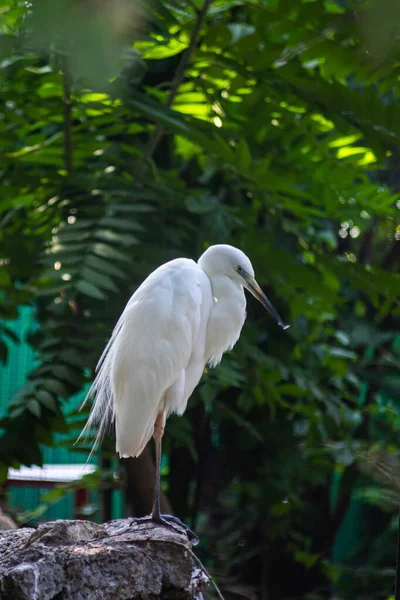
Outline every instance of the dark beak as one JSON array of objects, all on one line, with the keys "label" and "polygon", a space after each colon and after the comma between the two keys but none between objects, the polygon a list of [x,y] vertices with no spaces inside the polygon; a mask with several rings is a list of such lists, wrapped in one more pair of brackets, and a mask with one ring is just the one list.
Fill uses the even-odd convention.
[{"label": "dark beak", "polygon": [[250,274],[246,273],[243,275],[245,282],[244,286],[266,309],[275,319],[280,327],[284,330],[288,329],[291,326],[284,324],[281,318],[276,310],[270,301],[256,281]]}]

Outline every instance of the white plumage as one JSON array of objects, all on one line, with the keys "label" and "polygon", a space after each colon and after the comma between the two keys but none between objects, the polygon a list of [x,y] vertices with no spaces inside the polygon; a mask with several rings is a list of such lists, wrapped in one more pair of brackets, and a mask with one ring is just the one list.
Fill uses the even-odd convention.
[{"label": "white plumage", "polygon": [[245,254],[232,246],[218,245],[209,248],[197,262],[183,258],[173,260],[159,267],[148,277],[131,297],[115,328],[97,367],[97,375],[88,396],[96,398],[85,430],[98,425],[97,443],[101,440],[110,424],[115,423],[116,449],[121,457],[138,457],[158,426],[160,445],[165,420],[172,411],[181,414],[185,411],[188,399],[199,382],[206,364],[213,366],[219,363],[224,352],[232,348],[239,337],[246,315],[246,302],[243,286],[252,292],[276,318],[281,326],[285,327],[274,309],[255,281],[252,265]]},{"label": "white plumage", "polygon": [[[110,421],[115,421],[117,452],[123,457],[138,456],[152,436],[157,415],[161,411],[183,413],[189,397],[198,383],[208,361],[214,366],[221,360],[223,352],[232,347],[238,338],[245,318],[245,299],[243,288],[218,270],[207,276],[209,259],[203,255],[200,265],[191,260],[182,258],[170,261],[152,272],[130,299],[114,330],[111,338],[98,364],[97,376],[88,396],[95,396],[95,403],[86,428],[99,424],[98,442],[105,433]],[[232,267],[241,259],[251,272],[252,268],[244,254],[237,250],[238,257]]]}]

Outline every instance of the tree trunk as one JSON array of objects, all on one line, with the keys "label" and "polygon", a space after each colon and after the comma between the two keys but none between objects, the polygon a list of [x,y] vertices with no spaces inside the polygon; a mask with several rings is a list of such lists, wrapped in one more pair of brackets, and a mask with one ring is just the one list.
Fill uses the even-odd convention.
[{"label": "tree trunk", "polygon": [[[139,457],[135,458],[123,459],[121,461],[125,470],[126,477],[125,500],[125,516],[132,516],[139,517],[147,515],[151,512],[154,500],[155,480],[155,465],[148,445]],[[161,507],[162,514],[172,514],[172,510],[166,495],[161,491],[160,497]]]}]

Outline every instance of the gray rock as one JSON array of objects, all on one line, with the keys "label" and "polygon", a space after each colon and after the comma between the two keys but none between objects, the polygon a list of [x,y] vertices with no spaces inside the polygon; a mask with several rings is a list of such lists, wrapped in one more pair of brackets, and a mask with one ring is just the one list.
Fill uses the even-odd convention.
[{"label": "gray rock", "polygon": [[123,519],[100,525],[85,521],[70,521],[62,520],[43,524],[37,529],[25,529],[0,531],[0,600],[155,600],[159,598],[175,600],[194,600],[202,597],[202,592],[207,586],[207,578],[195,564],[190,552],[191,546],[184,533],[134,519]]}]

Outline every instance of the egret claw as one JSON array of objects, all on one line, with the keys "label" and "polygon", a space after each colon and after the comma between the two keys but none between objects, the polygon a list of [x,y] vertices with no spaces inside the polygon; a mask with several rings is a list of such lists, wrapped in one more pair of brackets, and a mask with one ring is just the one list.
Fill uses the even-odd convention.
[{"label": "egret claw", "polygon": [[142,522],[154,522],[164,526],[178,531],[178,528],[182,530],[183,529],[192,545],[196,545],[199,543],[199,539],[197,535],[186,525],[178,518],[174,516],[170,515],[162,515],[158,516],[151,515],[137,519]]},{"label": "egret claw", "polygon": [[190,542],[194,545],[198,544],[199,540],[198,536],[185,524],[178,518],[174,516],[170,515],[162,515],[160,522],[165,525],[170,527],[174,524],[178,526],[179,528],[184,529]]}]

